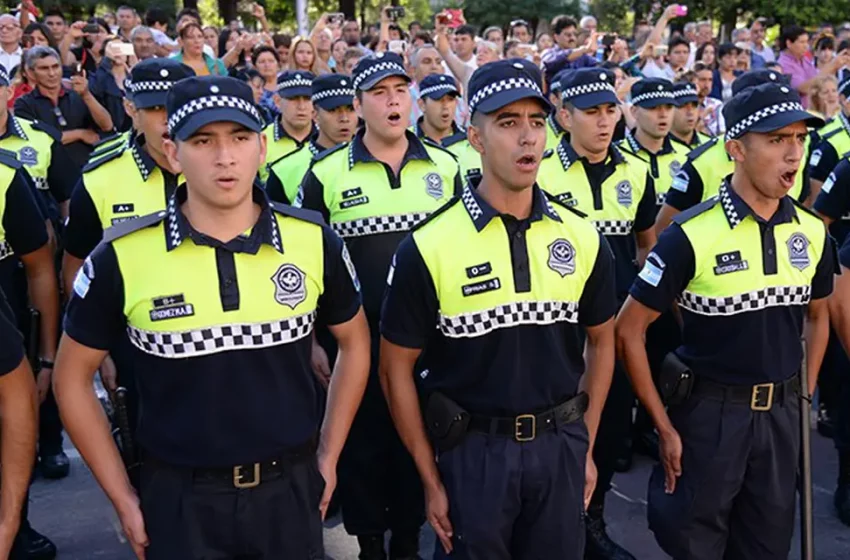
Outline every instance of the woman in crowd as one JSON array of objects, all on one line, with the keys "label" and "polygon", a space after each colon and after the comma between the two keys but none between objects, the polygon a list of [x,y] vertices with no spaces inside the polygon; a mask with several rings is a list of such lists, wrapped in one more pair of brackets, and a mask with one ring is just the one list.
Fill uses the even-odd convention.
[{"label": "woman in crowd", "polygon": [[204,42],[213,52],[215,56],[220,57],[224,54],[219,51],[219,32],[216,27],[207,25],[203,28]]},{"label": "woman in crowd", "polygon": [[716,59],[716,46],[712,43],[706,43],[697,49],[695,56],[695,60],[704,63],[705,65],[713,70],[717,68]]},{"label": "woman in crowd", "polygon": [[537,48],[539,53],[543,53],[554,45],[554,42],[551,36],[547,33],[543,33],[538,36],[536,43]]},{"label": "woman in crowd", "polygon": [[810,97],[810,107],[809,111],[813,113],[827,121],[835,117],[840,109],[840,104],[838,90],[838,81],[833,75],[822,75],[815,79],[812,85],[809,93]]},{"label": "woman in crowd", "polygon": [[285,71],[289,69],[290,50],[292,45],[292,37],[285,33],[277,33],[272,36],[273,44],[278,53],[278,57],[281,64],[281,71]]},{"label": "woman in crowd", "polygon": [[332,43],[330,65],[333,70],[338,73],[341,73],[343,68],[343,57],[345,52],[348,47],[344,39],[338,39]]},{"label": "woman in crowd", "polygon": [[487,63],[496,61],[501,58],[498,47],[494,42],[483,40],[477,43],[475,48],[476,62],[478,67],[480,67]]},{"label": "woman in crowd", "polygon": [[331,73],[331,67],[330,63],[331,57],[331,47],[333,40],[333,33],[330,28],[325,28],[316,34],[314,38],[311,38],[311,43],[315,44],[316,58],[317,58],[316,65],[318,70],[318,74],[324,74]]},{"label": "woman in crowd", "polygon": [[252,57],[254,67],[258,73],[264,80],[263,92],[258,102],[258,104],[269,109],[275,115],[279,114],[275,101],[275,97],[277,90],[277,77],[280,71],[280,63],[277,52],[272,46],[264,45],[260,45],[253,50]]},{"label": "woman in crowd", "polygon": [[122,132],[130,129],[132,121],[125,111],[123,102],[125,95],[125,88],[124,84],[129,74],[129,68],[134,61],[120,53],[120,46],[123,42],[120,38],[112,36],[105,40],[100,52],[101,62],[93,76],[89,76],[89,89],[101,105],[109,112],[116,130]]},{"label": "woman in crowd", "polygon": [[297,37],[293,40],[290,56],[289,69],[295,71],[300,70],[305,71],[309,71],[317,75],[319,74],[318,59],[314,45],[307,38]]},{"label": "woman in crowd", "polygon": [[815,42],[814,48],[815,56],[815,65],[820,68],[831,62],[835,56],[835,41],[832,35],[822,35]]},{"label": "woman in crowd", "polygon": [[246,49],[247,45],[247,39],[243,37],[243,31],[226,27],[221,32],[218,39],[218,52],[222,54],[222,60],[228,69],[230,76],[235,76],[236,73],[245,69],[249,66],[246,55],[250,51]]},{"label": "woman in crowd", "polygon": [[191,67],[198,76],[216,75],[223,76],[227,75],[227,70],[224,64],[220,59],[210,56],[203,52],[205,42],[203,29],[195,20],[189,20],[179,29],[179,36],[181,48],[175,59]]},{"label": "woman in crowd", "polygon": [[[29,37],[30,46],[47,46],[59,52],[59,47],[49,29],[44,23],[32,22],[23,30],[23,38]],[[24,44],[24,48],[28,48],[28,46]],[[26,42],[25,40],[21,42]]]},{"label": "woman in crowd", "polygon": [[245,82],[251,87],[254,98],[254,103],[263,118],[264,123],[267,125],[273,123],[276,119],[275,115],[280,113],[274,113],[266,106],[259,104],[266,91],[266,81],[256,69],[249,68],[237,72],[234,76],[235,78]]}]

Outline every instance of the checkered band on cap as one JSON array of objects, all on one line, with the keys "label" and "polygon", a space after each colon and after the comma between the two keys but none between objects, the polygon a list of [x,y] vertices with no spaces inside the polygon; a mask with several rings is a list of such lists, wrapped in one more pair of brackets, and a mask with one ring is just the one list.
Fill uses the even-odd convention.
[{"label": "checkered band on cap", "polygon": [[428,217],[429,213],[423,212],[395,215],[370,217],[348,221],[332,223],[331,227],[340,237],[344,238],[359,237],[384,233],[409,231],[411,229],[421,221]]},{"label": "checkered band on cap", "polygon": [[547,325],[559,322],[578,323],[578,303],[565,301],[520,301],[498,306],[488,309],[447,316],[441,313],[438,319],[438,327],[444,336],[451,338],[469,338],[485,335],[497,329],[533,324],[542,325]]},{"label": "checkered band on cap", "polygon": [[355,97],[355,90],[347,88],[336,88],[317,92],[312,95],[311,99],[314,103],[322,100],[327,98],[336,97]]},{"label": "checkered band on cap", "polygon": [[638,104],[645,101],[652,99],[667,99],[672,102],[674,99],[674,95],[672,91],[661,90],[663,91],[652,91],[644,93],[631,98],[632,104]]},{"label": "checkered band on cap", "polygon": [[353,83],[354,89],[359,89],[362,82],[374,74],[383,71],[391,71],[396,72],[400,75],[406,75],[405,69],[400,65],[398,63],[391,60],[387,60],[378,63],[365,69],[354,77]]},{"label": "checkered band on cap", "polygon": [[0,243],[0,261],[5,259],[14,255],[14,251],[10,243],[3,239]]},{"label": "checkered band on cap", "polygon": [[606,91],[616,95],[616,92],[611,84],[606,81],[599,81],[568,88],[563,90],[561,94],[563,100],[567,100],[580,96]]},{"label": "checkered band on cap", "polygon": [[240,111],[249,115],[255,119],[261,127],[264,122],[259,112],[253,104],[239,97],[220,95],[212,95],[191,100],[187,103],[179,108],[168,120],[168,126],[169,134],[173,134],[174,130],[186,119],[190,116],[198,112],[206,110],[223,109],[232,109]]},{"label": "checkered band on cap", "polygon": [[131,92],[135,94],[143,92],[166,91],[170,90],[175,82],[165,81],[148,81],[136,82],[128,81],[128,85]]},{"label": "checkered band on cap", "polygon": [[607,236],[620,235],[631,235],[633,228],[633,221],[629,220],[602,220],[598,221],[593,221],[594,226],[600,234]]},{"label": "checkered band on cap", "polygon": [[312,87],[312,80],[306,78],[300,75],[298,75],[290,79],[281,82],[277,84],[277,90],[281,91],[292,88],[301,87]]},{"label": "checkered band on cap", "polygon": [[691,84],[686,84],[685,88],[678,89],[673,91],[672,94],[674,98],[689,96],[694,96],[698,94],[696,87]]},{"label": "checkered band on cap", "polygon": [[419,93],[420,97],[441,91],[452,92],[457,93],[458,91],[456,87],[452,84],[448,83],[442,83],[436,85],[421,89]]},{"label": "checkered band on cap", "polygon": [[776,286],[724,297],[709,297],[686,291],[681,294],[678,299],[679,305],[683,308],[694,313],[702,315],[733,315],[753,311],[757,311],[772,307],[783,306],[801,306],[808,305],[811,297],[811,285],[802,285],[800,286]]},{"label": "checkered band on cap", "polygon": [[224,325],[177,332],[162,332],[150,331],[128,326],[127,330],[131,343],[141,351],[162,358],[182,358],[202,356],[236,349],[245,350],[257,349],[291,343],[309,336],[312,331],[316,313],[312,311],[302,315],[277,321],[259,323]]},{"label": "checkered band on cap", "polygon": [[533,79],[520,77],[513,77],[497,81],[488,85],[476,92],[469,102],[469,110],[470,114],[474,113],[478,105],[486,99],[491,96],[504,91],[523,88],[532,90],[542,96],[542,92],[539,86]]},{"label": "checkered band on cap", "polygon": [[736,139],[745,133],[757,123],[767,118],[783,113],[795,111],[801,112],[805,111],[801,103],[794,101],[788,101],[763,108],[749,115],[742,120],[732,125],[726,133],[726,140]]}]

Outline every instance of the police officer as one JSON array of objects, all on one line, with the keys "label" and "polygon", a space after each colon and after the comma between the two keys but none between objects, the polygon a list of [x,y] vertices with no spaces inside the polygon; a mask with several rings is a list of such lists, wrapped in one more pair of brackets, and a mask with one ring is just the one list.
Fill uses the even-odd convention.
[{"label": "police officer", "polygon": [[841,109],[835,118],[830,121],[819,131],[820,141],[815,147],[811,154],[808,163],[812,192],[816,195],[831,172],[846,153],[850,151],[850,72],[845,71],[842,75],[838,88],[839,98]]},{"label": "police officer", "polygon": [[357,536],[363,560],[385,558],[384,533],[391,529],[390,556],[395,559],[416,558],[419,548],[419,529],[424,520],[422,488],[412,460],[393,427],[377,375],[380,308],[391,258],[399,243],[412,227],[448,201],[460,188],[459,168],[454,156],[436,145],[421,141],[408,128],[412,102],[403,60],[393,52],[362,58],[354,70],[355,108],[365,123],[350,142],[317,156],[304,179],[299,196],[304,207],[319,211],[334,230],[345,240],[362,283],[364,307],[372,336],[372,367],[369,383],[342,458],[339,495],[346,531]]},{"label": "police officer", "polygon": [[[170,164],[186,177],[170,200],[167,209],[112,227],[78,273],[68,310],[54,387],[67,430],[118,512],[124,530],[137,556],[160,559],[253,557],[258,559],[323,558],[321,519],[335,485],[336,462],[363,391],[368,371],[368,332],[360,305],[356,276],[342,241],[313,214],[271,203],[253,180],[266,152],[261,120],[248,84],[226,77],[187,78],[174,85],[167,98],[169,140],[164,144]],[[144,451],[140,502],[130,486],[92,388],[92,377],[107,351],[119,338],[130,341],[142,405],[137,439]],[[309,364],[311,333],[316,320],[329,325],[340,346],[338,366],[331,385],[316,454],[316,434],[320,426],[321,396]]]},{"label": "police officer", "polygon": [[264,182],[268,179],[268,166],[284,156],[302,147],[315,133],[313,122],[312,85],[315,76],[310,72],[303,71],[285,71],[279,75],[277,80],[278,96],[276,102],[280,112],[280,119],[269,125],[264,130],[268,147],[267,165],[262,166],[259,171],[260,179]]},{"label": "police officer", "polygon": [[431,74],[424,78],[419,85],[419,98],[417,102],[422,115],[415,125],[415,133],[419,138],[428,139],[442,146],[456,156],[460,165],[462,177],[466,177],[469,173],[480,172],[480,156],[468,142],[466,131],[455,125],[454,114],[460,93],[453,77],[442,74]]},{"label": "police officer", "polygon": [[694,149],[711,138],[702,134],[696,128],[699,121],[699,100],[696,86],[690,82],[680,82],[673,85],[673,94],[675,107],[672,126],[670,131],[672,139]]},{"label": "police officer", "polygon": [[[613,258],[604,238],[581,215],[559,204],[534,183],[545,146],[545,121],[549,107],[541,89],[541,74],[512,59],[487,64],[475,71],[468,84],[471,114],[470,141],[482,155],[482,176],[469,180],[462,193],[420,225],[399,246],[390,275],[383,313],[381,370],[395,423],[421,474],[426,491],[428,518],[439,539],[434,558],[486,559],[535,558],[583,559],[584,538],[581,514],[596,482],[591,451],[613,368],[612,320],[615,310]],[[436,459],[423,427],[415,380],[418,376],[424,396],[424,420],[438,448]],[[587,331],[586,371],[581,332]],[[446,253],[446,246],[463,246],[465,251]],[[450,419],[457,414],[466,419],[462,425]],[[459,432],[449,440],[442,433]]]},{"label": "police officer", "polygon": [[[787,195],[794,185],[794,175],[805,155],[806,127],[823,123],[802,108],[799,95],[785,84],[771,83],[747,89],[733,97],[724,108],[727,149],[734,161],[735,173],[721,184],[717,195],[676,218],[660,237],[633,287],[617,322],[617,344],[639,398],[648,409],[661,437],[661,462],[649,478],[648,522],[664,552],[678,559],[744,558],[751,560],[787,558],[794,528],[796,477],[800,454],[799,407],[799,376],[803,355],[800,339],[806,333],[808,381],[804,396],[812,394],[827,341],[828,313],[826,298],[832,290],[835,251],[822,222]],[[667,412],[648,370],[642,336],[647,326],[676,300],[683,319],[683,345],[669,357],[670,368],[660,385],[677,387],[668,394]]]},{"label": "police officer", "polygon": [[[688,209],[716,194],[718,189],[724,178],[733,172],[734,166],[732,158],[726,151],[725,144],[721,138],[714,138],[690,152],[677,177],[673,180],[657,219],[657,231],[662,231],[678,213]],[[732,86],[733,96],[747,88],[766,83],[776,83],[789,84],[789,78],[775,70],[767,69],[760,69],[745,73],[734,80]],[[806,174],[805,165],[795,177],[793,188],[789,195],[800,201],[806,200],[810,193]],[[813,142],[808,137],[806,141],[807,153]]]},{"label": "police officer", "polygon": [[[561,111],[571,133],[568,141],[562,140],[555,152],[542,160],[538,179],[540,186],[563,203],[584,213],[607,240],[615,256],[616,287],[619,301],[624,301],[641,262],[654,244],[655,196],[654,183],[647,164],[637,156],[612,143],[615,126],[620,117],[619,101],[613,87],[615,78],[613,72],[598,68],[578,69],[561,82],[563,106]],[[629,456],[633,397],[624,372],[617,366],[603,415],[594,456],[599,472],[599,479],[587,515],[587,558],[632,559],[631,555],[611,540],[606,531],[604,520],[604,502],[617,463]]]},{"label": "police officer", "polygon": [[650,171],[654,180],[656,199],[658,205],[662,204],[672,181],[681,167],[689,150],[685,145],[675,141],[671,133],[675,109],[675,99],[672,82],[662,78],[647,78],[632,85],[630,93],[631,97],[630,110],[637,128],[626,131],[624,145],[634,153],[649,162]]},{"label": "police officer", "polygon": [[357,121],[353,106],[354,91],[351,77],[341,74],[327,74],[313,79],[311,97],[314,119],[317,130],[310,140],[294,151],[269,165],[270,172],[266,184],[267,193],[272,200],[289,204],[295,199],[302,180],[308,169],[313,157],[324,151],[342,143],[350,141],[354,134]]},{"label": "police officer", "polygon": [[22,508],[26,507],[27,494],[35,455],[37,418],[36,391],[33,373],[25,356],[23,339],[16,325],[17,321],[3,294],[0,289],[0,406],[4,412],[0,426],[0,454],[3,458],[3,483],[0,487],[0,500],[3,504],[4,515],[0,525],[0,557],[12,560],[27,560],[29,544],[23,536],[18,534],[22,516]]},{"label": "police officer", "polygon": [[561,80],[567,77],[574,70],[570,69],[566,69],[559,72],[555,75],[551,84],[549,84],[549,93],[548,98],[551,105],[552,109],[547,119],[547,133],[546,150],[554,150],[564,137],[569,138],[569,133],[565,128],[561,114],[562,103],[561,96]]},{"label": "police officer", "polygon": [[165,106],[167,93],[176,82],[195,73],[191,68],[173,59],[153,58],[141,62],[133,67],[125,105],[134,120],[137,134],[84,167],[81,179],[71,198],[69,218],[65,233],[65,252],[63,260],[63,277],[66,294],[71,295],[73,281],[84,260],[100,242],[106,229],[123,222],[164,209],[180,179],[165,157],[163,143],[168,134]]}]

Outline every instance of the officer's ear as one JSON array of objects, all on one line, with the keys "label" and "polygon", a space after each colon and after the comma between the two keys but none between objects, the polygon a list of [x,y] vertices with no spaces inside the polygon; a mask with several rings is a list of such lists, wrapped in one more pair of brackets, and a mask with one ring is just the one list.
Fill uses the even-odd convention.
[{"label": "officer's ear", "polygon": [[123,101],[123,105],[126,113],[130,116],[133,121],[135,126],[136,122],[137,112],[134,104],[125,97],[122,101]]},{"label": "officer's ear", "polygon": [[260,146],[260,159],[258,169],[264,165],[266,161],[267,155],[267,136],[262,133],[256,133],[259,138]]},{"label": "officer's ear", "polygon": [[572,114],[573,106],[568,102],[564,102],[559,110],[559,114],[566,130],[570,130],[572,126]]},{"label": "officer's ear", "polygon": [[359,119],[363,119],[362,110],[362,92],[358,89],[353,100],[353,108]]},{"label": "officer's ear", "polygon": [[480,154],[484,154],[484,149],[481,135],[481,131],[485,117],[480,113],[474,113],[470,121],[470,125],[467,129],[467,139],[472,147]]},{"label": "officer's ear", "polygon": [[182,173],[182,167],[177,157],[178,148],[176,143],[173,139],[169,138],[163,141],[162,148],[164,153],[173,172],[176,174]]},{"label": "officer's ear", "polygon": [[730,140],[725,143],[725,147],[727,152],[732,159],[737,162],[743,162],[746,158],[746,147],[743,138]]},{"label": "officer's ear", "polygon": [[425,102],[423,98],[419,98],[416,102],[421,112],[424,113],[426,108],[426,106]]},{"label": "officer's ear", "polygon": [[313,107],[312,116],[313,122],[316,124],[318,124],[318,111],[316,107],[315,106]]}]

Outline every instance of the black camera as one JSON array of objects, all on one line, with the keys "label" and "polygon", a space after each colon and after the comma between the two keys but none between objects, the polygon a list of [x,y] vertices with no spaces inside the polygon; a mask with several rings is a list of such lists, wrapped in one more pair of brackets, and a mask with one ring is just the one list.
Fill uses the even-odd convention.
[{"label": "black camera", "polygon": [[405,8],[401,6],[394,6],[390,7],[386,10],[388,18],[393,21],[397,21],[400,19],[405,17]]}]

